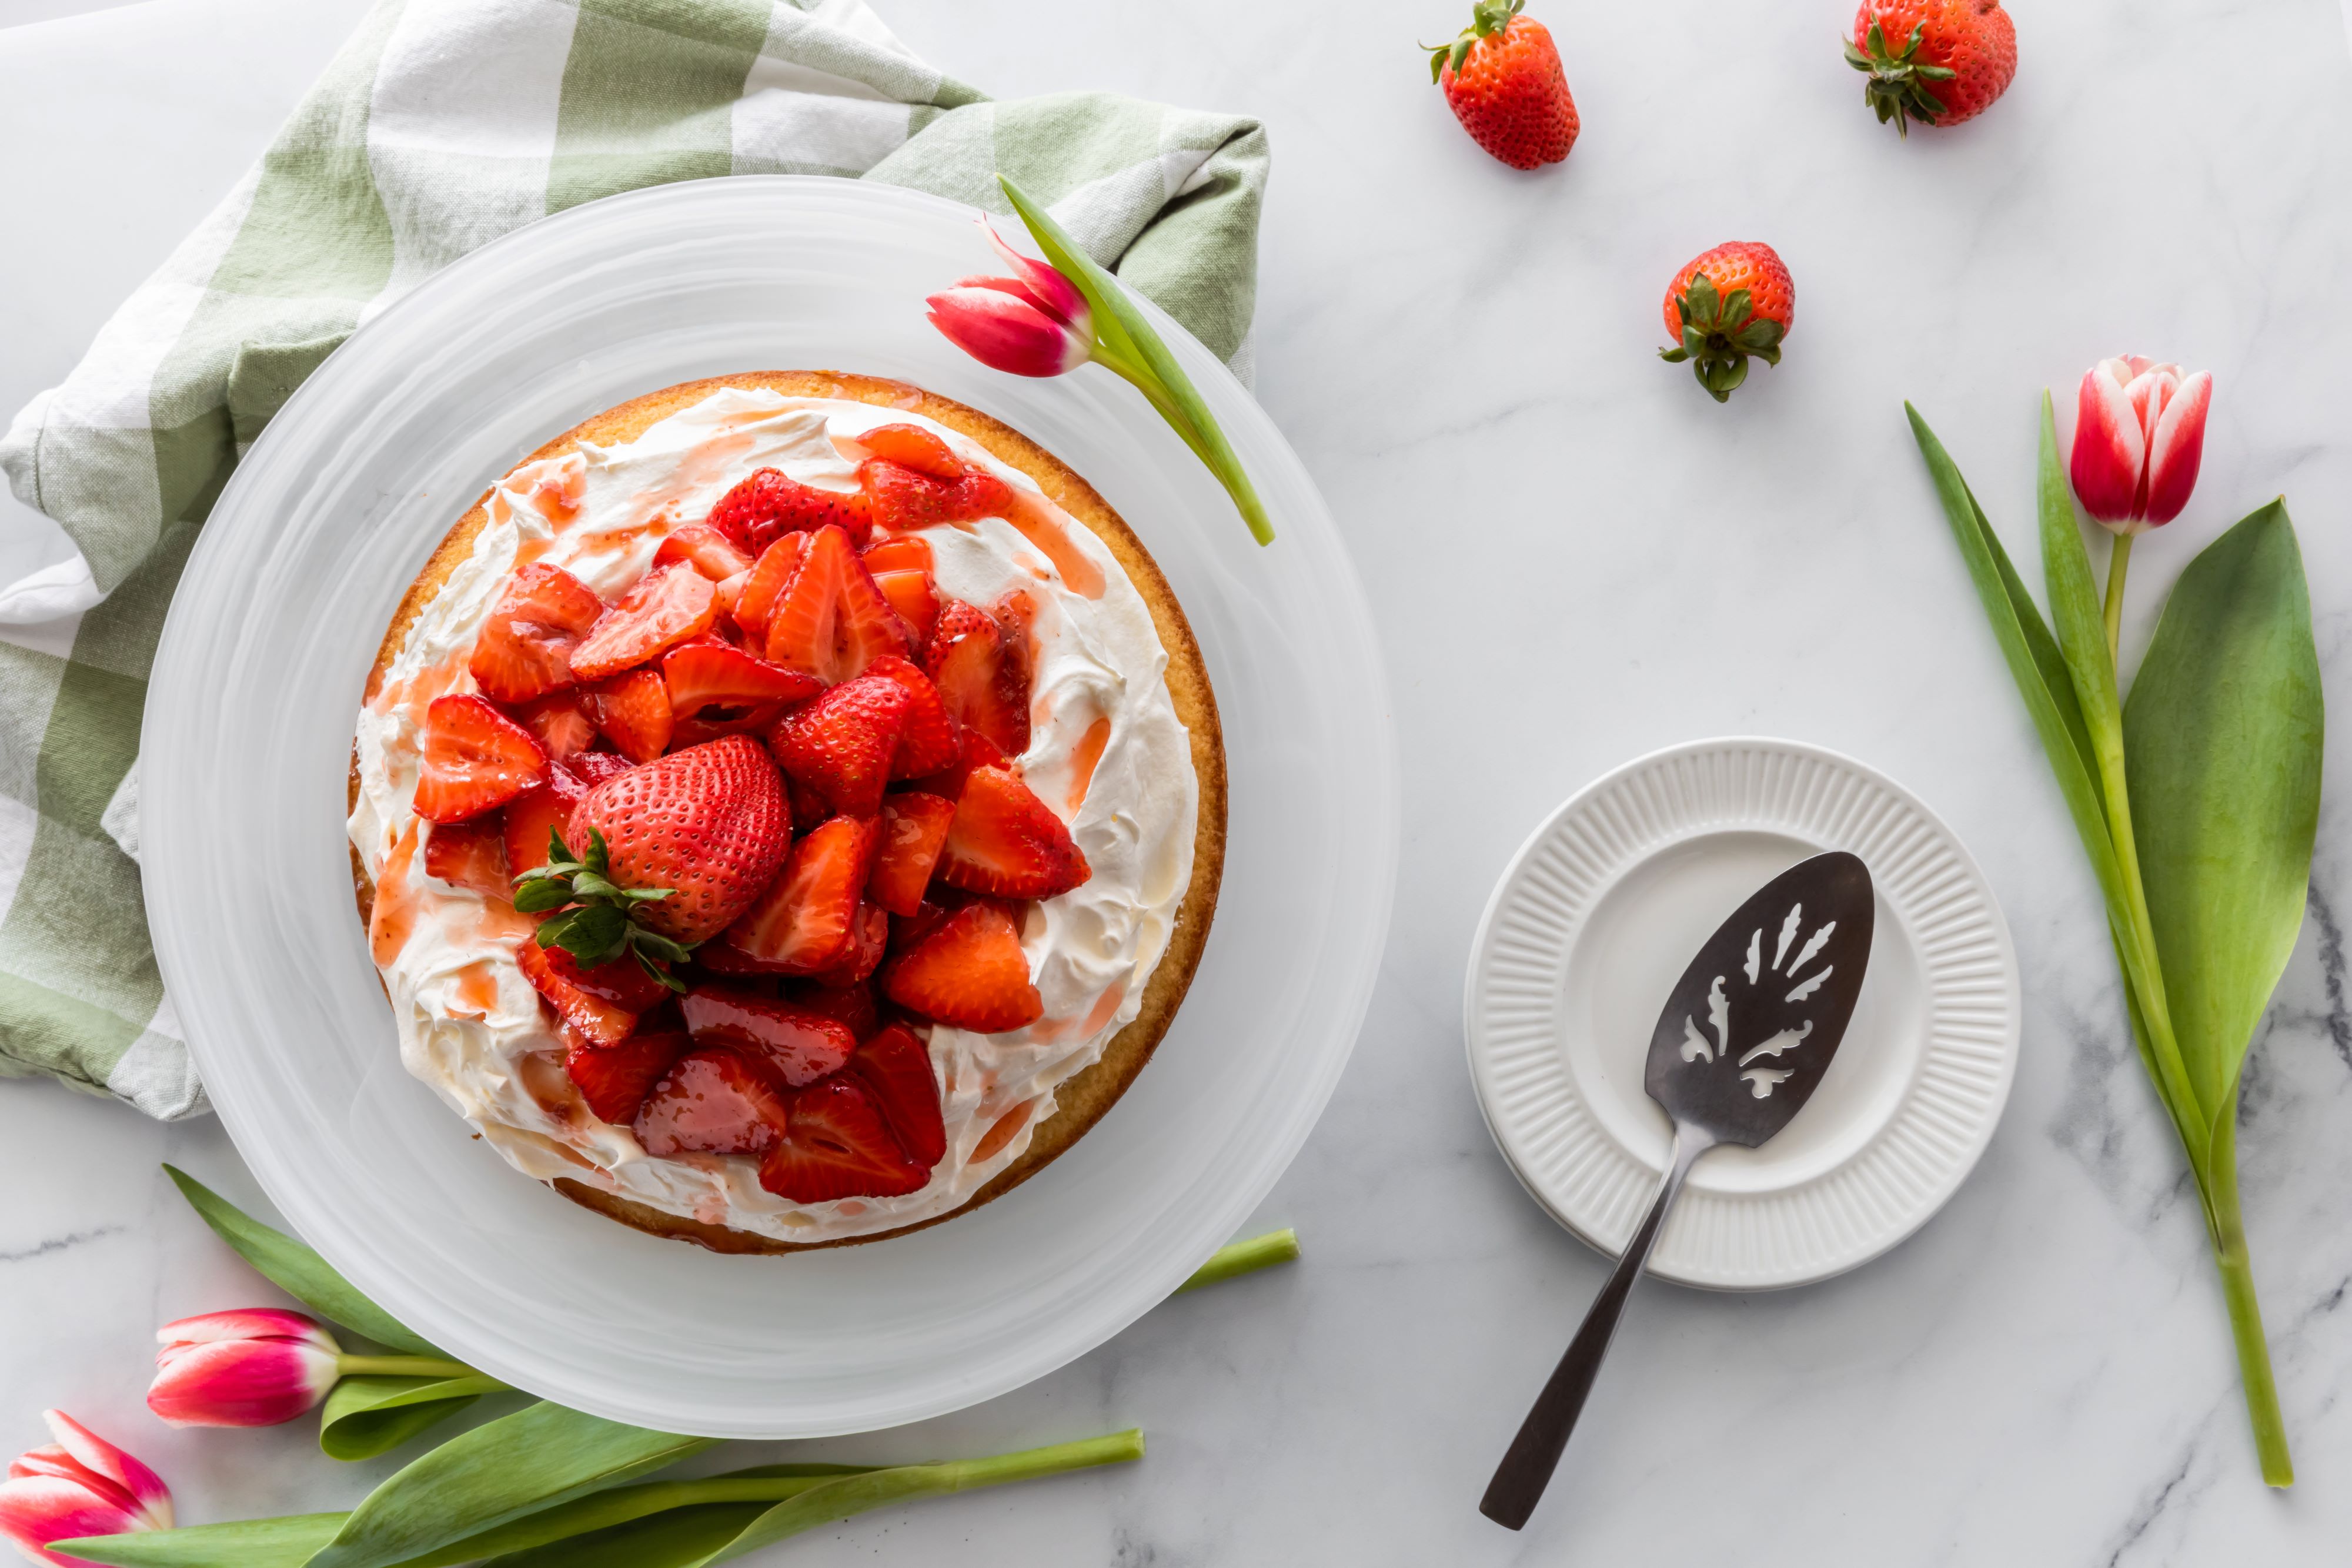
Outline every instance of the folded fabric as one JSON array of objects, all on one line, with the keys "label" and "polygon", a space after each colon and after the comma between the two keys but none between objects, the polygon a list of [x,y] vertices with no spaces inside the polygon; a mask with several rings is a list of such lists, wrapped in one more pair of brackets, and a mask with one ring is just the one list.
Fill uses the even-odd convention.
[{"label": "folded fabric", "polygon": [[1257,220],[1268,155],[1256,121],[1085,92],[996,104],[915,58],[859,0],[380,0],[247,176],[109,321],[70,377],[19,413],[0,448],[14,493],[62,525],[79,558],[0,590],[0,1075],[47,1075],[171,1119],[207,1108],[149,943],[137,862],[138,733],[150,664],[172,593],[204,519],[242,454],[306,376],[372,315],[440,267],[534,218],[614,193],[676,180],[764,172],[883,179],[1003,212],[999,169],[1043,198],[1080,243],[1246,376]]}]

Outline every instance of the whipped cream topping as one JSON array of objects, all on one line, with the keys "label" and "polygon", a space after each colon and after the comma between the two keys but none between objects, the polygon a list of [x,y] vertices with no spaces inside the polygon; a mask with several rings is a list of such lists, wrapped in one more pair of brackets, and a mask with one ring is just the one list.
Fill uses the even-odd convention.
[{"label": "whipped cream topping", "polygon": [[[521,1172],[541,1179],[567,1176],[674,1214],[790,1241],[818,1242],[889,1229],[950,1213],[1017,1157],[1055,1107],[1055,1089],[1092,1062],[1137,1012],[1190,881],[1199,792],[1188,739],[1163,678],[1167,659],[1146,604],[1108,549],[1022,474],[961,434],[896,408],[727,388],[652,426],[634,442],[521,465],[493,489],[473,550],[415,621],[357,723],[359,794],[348,833],[378,886],[369,940],[398,1021],[403,1061]],[[948,1148],[925,1187],[908,1195],[798,1205],[764,1190],[750,1156],[648,1157],[628,1128],[597,1121],[564,1073],[562,1044],[513,954],[534,927],[509,905],[427,875],[413,807],[425,708],[435,696],[477,689],[466,668],[476,638],[510,571],[531,559],[563,567],[612,601],[644,574],[669,529],[702,519],[723,493],[759,466],[776,466],[803,484],[853,491],[859,434],[895,422],[920,423],[1015,488],[1017,522],[997,517],[925,530],[940,593],[986,606],[1018,588],[1034,602],[1032,743],[1018,760],[1029,786],[1067,822],[1093,873],[1082,886],[1034,906],[1022,938],[1045,1012],[1031,1027],[990,1036],[934,1025],[928,1044],[942,1093]]]}]

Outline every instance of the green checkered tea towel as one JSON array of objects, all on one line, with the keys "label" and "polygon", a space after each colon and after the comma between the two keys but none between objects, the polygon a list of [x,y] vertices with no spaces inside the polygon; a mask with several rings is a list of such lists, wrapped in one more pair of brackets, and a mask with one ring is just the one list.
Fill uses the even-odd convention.
[{"label": "green checkered tea towel", "polygon": [[381,0],[253,169],[108,323],[72,374],[18,414],[0,450],[14,492],[65,528],[80,557],[0,590],[0,1075],[47,1075],[172,1118],[206,1108],[148,940],[138,865],[136,758],[145,679],[170,597],[198,529],[236,461],[296,386],[353,329],[421,278],[485,242],[552,211],[646,184],[739,172],[810,172],[883,180],[1006,212],[992,176],[1001,168],[1043,199],[1079,242],[1245,374],[1266,142],[1255,121],[1085,92],[998,104],[914,58],[860,0]]}]

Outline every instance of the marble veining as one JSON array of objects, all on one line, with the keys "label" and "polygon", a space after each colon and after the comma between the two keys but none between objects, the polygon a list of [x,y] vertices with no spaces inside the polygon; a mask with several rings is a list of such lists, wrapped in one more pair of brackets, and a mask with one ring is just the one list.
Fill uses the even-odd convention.
[{"label": "marble veining", "polygon": [[[2022,65],[2010,95],[1967,128],[1898,140],[1871,121],[1833,41],[1852,5],[1529,4],[1558,37],[1586,128],[1567,166],[1528,177],[1487,162],[1451,123],[1412,44],[1461,25],[1462,0],[1203,0],[1184,8],[1026,0],[1018,7],[875,0],[913,49],[999,96],[1094,87],[1265,117],[1275,157],[1260,276],[1258,392],[1327,491],[1381,624],[1403,758],[1405,841],[1393,936],[1358,1054],[1321,1125],[1258,1218],[1301,1229],[1302,1264],[1170,1302],[1081,1362],[1001,1400],[919,1427],[824,1444],[734,1447],[712,1465],[786,1454],[864,1458],[980,1453],[1140,1424],[1151,1452],[1135,1468],[881,1512],[783,1544],[753,1563],[932,1563],[1050,1568],[1718,1562],[1748,1568],[2334,1565],[2352,1538],[2352,1019],[2344,951],[2352,907],[2352,516],[2341,379],[2352,329],[2320,298],[2352,249],[2352,59],[2330,0],[2016,0]],[[2016,1090],[1977,1174],[1917,1236],[1864,1269],[1813,1287],[1742,1298],[1645,1285],[1542,1511],[1515,1537],[1474,1512],[1489,1469],[1609,1267],[1537,1210],[1496,1154],[1469,1092],[1458,1019],[1469,938],[1499,868],[1544,813],[1615,763],[1676,740],[1777,734],[1851,752],[1916,790],[1971,848],[2012,925],[2022,967],[2024,1040]],[[2193,1188],[2129,1040],[2095,889],[1911,448],[1900,402],[1914,400],[1959,461],[2031,582],[2034,395],[2123,350],[2170,357],[2218,379],[2201,482],[2186,515],[2138,546],[2126,649],[2146,645],[2158,592],[2221,528],[2283,490],[2301,529],[2327,692],[2337,705],[2309,919],[2247,1067],[2239,1132],[2246,1219],[2301,1486],[2284,1496],[2261,1488]],[[215,1122],[164,1127],[46,1085],[0,1083],[0,1456],[40,1441],[39,1407],[68,1407],[163,1469],[192,1521],[347,1506],[394,1465],[325,1461],[309,1431],[173,1433],[142,1410],[155,1326],[173,1315],[276,1299],[202,1228],[155,1169],[168,1158],[248,1202],[257,1194]],[[250,160],[365,0],[161,0],[0,33],[0,134],[41,152],[0,168],[5,210],[43,214],[0,255],[0,402],[57,381],[116,301]],[[1660,296],[1676,263],[1732,237],[1773,242],[1797,283],[1786,357],[1719,407],[1655,354]],[[1736,40],[1701,83],[1688,40]],[[1740,1461],[1692,1473],[1692,1435]]]}]

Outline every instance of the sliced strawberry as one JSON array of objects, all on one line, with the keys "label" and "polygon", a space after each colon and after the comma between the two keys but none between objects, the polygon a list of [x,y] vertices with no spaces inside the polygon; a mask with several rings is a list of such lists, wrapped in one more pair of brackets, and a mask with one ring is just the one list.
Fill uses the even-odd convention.
[{"label": "sliced strawberry", "polygon": [[863,550],[861,557],[869,572],[877,575],[885,571],[909,570],[930,574],[935,567],[930,541],[919,535],[898,535],[877,539]]},{"label": "sliced strawberry", "polygon": [[886,796],[879,813],[877,850],[866,886],[866,896],[890,914],[911,917],[919,912],[957,811],[956,802],[935,794],[902,792]]},{"label": "sliced strawberry", "polygon": [[939,772],[908,780],[908,787],[910,790],[939,795],[951,800],[960,798],[971,771],[980,767],[1013,767],[1000,748],[977,729],[967,727],[961,731],[961,745],[957,760]]},{"label": "sliced strawberry", "polygon": [[929,572],[908,570],[882,570],[872,573],[877,586],[907,627],[913,653],[918,658],[927,647],[941,603],[932,578]]},{"label": "sliced strawberry", "polygon": [[871,902],[861,902],[852,921],[850,947],[842,961],[815,977],[832,986],[844,987],[864,982],[875,973],[887,953],[890,925],[888,913]]},{"label": "sliced strawberry", "polygon": [[908,650],[907,628],[860,562],[846,534],[828,527],[812,535],[797,571],[770,614],[764,652],[768,660],[813,674],[831,685],[856,677],[876,658],[887,654],[904,655]]},{"label": "sliced strawberry", "polygon": [[642,1014],[667,1000],[671,993],[632,957],[626,956],[593,967],[583,967],[562,946],[537,948],[546,959],[549,971],[556,981],[574,987],[585,995],[635,1014]]},{"label": "sliced strawberry", "polygon": [[[583,973],[562,948],[542,948],[530,936],[517,946],[516,959],[524,975],[552,1008],[560,1020],[593,1046],[610,1046],[626,1038],[635,1030],[638,1009],[625,1007],[605,992],[612,988],[598,983],[593,989],[579,982]],[[600,983],[604,977],[601,971],[614,967],[606,964],[596,974]],[[636,967],[633,960],[625,960],[633,970]]]},{"label": "sliced strawberry", "polygon": [[740,549],[723,532],[707,526],[688,524],[671,531],[656,549],[652,564],[655,570],[682,560],[716,584],[751,569],[754,558]]},{"label": "sliced strawberry", "polygon": [[803,485],[772,466],[760,469],[728,491],[708,514],[707,524],[728,537],[740,550],[755,556],[781,535],[794,531],[811,531],[828,525],[841,528],[862,545],[871,527],[862,496]]},{"label": "sliced strawberry", "polygon": [[486,815],[462,823],[431,826],[425,841],[425,870],[433,878],[481,894],[485,897],[509,898],[512,892],[506,863],[502,821]]},{"label": "sliced strawberry", "polygon": [[910,422],[875,426],[855,439],[869,456],[890,462],[936,479],[953,482],[965,476],[967,466],[938,434]]},{"label": "sliced strawberry", "polygon": [[791,1094],[765,1066],[728,1048],[699,1047],[677,1059],[654,1086],[634,1118],[634,1131],[647,1155],[672,1158],[681,1154],[759,1155],[777,1145],[789,1126]]},{"label": "sliced strawberry", "polygon": [[859,935],[856,928],[860,898],[870,864],[877,831],[873,820],[838,817],[824,821],[793,844],[782,872],[727,933],[728,942],[751,958],[783,972],[813,976],[835,967],[850,956]]},{"label": "sliced strawberry", "polygon": [[928,1049],[906,1025],[893,1023],[864,1041],[849,1060],[848,1069],[868,1091],[899,1145],[912,1162],[929,1168],[937,1165],[946,1150],[940,1091]]},{"label": "sliced strawberry", "polygon": [[830,804],[823,795],[785,773],[784,779],[794,834],[804,833],[812,827],[825,821],[834,814]]},{"label": "sliced strawberry", "polygon": [[785,773],[822,795],[837,813],[871,817],[879,808],[905,729],[911,701],[904,686],[878,669],[845,683],[782,717],[770,736],[770,747]]},{"label": "sliced strawberry", "polygon": [[795,1094],[785,1135],[766,1155],[760,1180],[768,1190],[796,1203],[817,1203],[850,1197],[897,1196],[919,1190],[929,1180],[929,1170],[907,1157],[866,1089],[846,1076],[835,1076]]},{"label": "sliced strawberry", "polygon": [[451,695],[435,699],[426,708],[422,760],[413,806],[419,816],[437,824],[461,821],[500,806],[544,780],[548,758],[531,734],[479,696]]},{"label": "sliced strawberry", "polygon": [[572,653],[571,671],[582,682],[598,681],[658,656],[666,649],[709,631],[719,610],[713,582],[688,565],[672,565],[650,571],[611,609]]},{"label": "sliced strawberry", "polygon": [[767,628],[774,605],[796,574],[809,538],[805,533],[788,533],[763,550],[739,591],[730,613],[754,648],[764,650]]},{"label": "sliced strawberry", "polygon": [[693,956],[696,964],[711,974],[734,978],[750,978],[779,976],[786,972],[777,965],[754,958],[735,945],[730,936],[723,933],[695,947]]},{"label": "sliced strawberry", "polygon": [[877,528],[894,533],[910,532],[943,523],[962,522],[990,516],[1003,516],[1013,506],[1012,491],[1004,482],[983,471],[970,471],[955,480],[943,479],[886,459],[869,458],[858,465],[857,476]]},{"label": "sliced strawberry", "polygon": [[522,566],[510,576],[478,636],[467,668],[479,688],[495,700],[510,704],[521,703],[572,684],[569,658],[604,610],[596,593],[571,574],[552,565],[535,562]]},{"label": "sliced strawberry", "polygon": [[638,1032],[612,1046],[574,1045],[566,1054],[566,1071],[599,1120],[616,1125],[630,1125],[653,1086],[691,1043],[686,1034],[671,1031]]},{"label": "sliced strawberry", "polygon": [[918,947],[962,905],[927,898],[910,915],[892,917],[888,953],[894,957]]},{"label": "sliced strawberry", "polygon": [[633,668],[588,688],[583,693],[583,705],[597,729],[631,762],[644,764],[660,758],[670,744],[673,729],[672,707],[664,674],[652,667]]},{"label": "sliced strawberry", "polygon": [[[588,788],[565,765],[551,764],[546,782],[508,803],[502,813],[502,833],[506,869],[511,877],[546,863],[551,854],[550,832],[565,831],[572,810]],[[610,754],[583,753],[582,758]]]},{"label": "sliced strawberry", "polygon": [[805,1085],[840,1068],[857,1044],[854,1031],[835,1019],[736,988],[708,986],[690,989],[679,1002],[687,1026],[698,1045],[727,1045],[771,1066],[792,1088]]},{"label": "sliced strawberry", "polygon": [[674,720],[703,729],[720,725],[761,728],[787,705],[813,697],[825,688],[814,676],[774,664],[713,637],[673,647],[663,658],[662,672]]},{"label": "sliced strawberry", "polygon": [[942,607],[926,654],[926,668],[948,711],[960,726],[981,732],[1008,757],[1020,757],[1030,743],[1030,688],[1025,654],[1010,648],[998,619],[967,601],[950,600]]},{"label": "sliced strawberry", "polygon": [[515,716],[528,728],[551,759],[562,763],[592,746],[597,731],[578,689],[569,688],[531,700],[517,708]]},{"label": "sliced strawberry", "polygon": [[635,765],[629,758],[615,752],[595,750],[578,754],[567,765],[582,782],[584,791],[628,771]]},{"label": "sliced strawberry", "polygon": [[1027,960],[1013,921],[1003,910],[987,904],[973,904],[953,913],[915,947],[890,961],[883,969],[879,987],[888,999],[940,1023],[987,1034],[1014,1030],[1034,1021],[1043,1015],[1043,999],[1030,977]]},{"label": "sliced strawberry", "polygon": [[940,855],[939,875],[953,887],[1014,899],[1045,899],[1070,890],[1087,881],[1091,869],[1063,822],[1010,768],[975,768],[968,777]]},{"label": "sliced strawberry", "polygon": [[903,729],[891,765],[891,778],[901,779],[929,775],[952,764],[961,752],[960,730],[932,683],[914,664],[894,655],[876,660],[867,669],[866,677],[882,676],[890,680],[906,691],[908,700]]},{"label": "sliced strawberry", "polygon": [[870,983],[860,981],[838,986],[812,978],[787,983],[785,998],[804,1010],[835,1019],[848,1028],[853,1035],[861,1039],[874,1030],[878,1021],[878,1009]]}]

